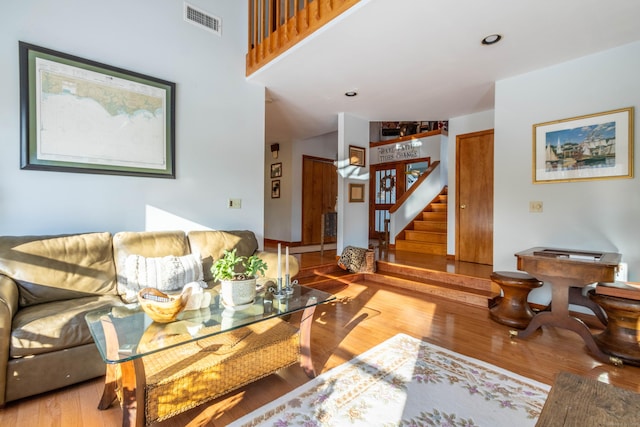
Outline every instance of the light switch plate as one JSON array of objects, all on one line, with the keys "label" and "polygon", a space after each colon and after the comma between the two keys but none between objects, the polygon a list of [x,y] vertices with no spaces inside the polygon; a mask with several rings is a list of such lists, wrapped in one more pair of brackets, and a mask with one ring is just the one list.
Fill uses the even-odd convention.
[{"label": "light switch plate", "polygon": [[241,199],[229,199],[228,202],[228,208],[233,209],[241,209]]},{"label": "light switch plate", "polygon": [[542,213],[543,211],[543,202],[541,201],[530,201],[529,204],[529,211],[532,213]]}]

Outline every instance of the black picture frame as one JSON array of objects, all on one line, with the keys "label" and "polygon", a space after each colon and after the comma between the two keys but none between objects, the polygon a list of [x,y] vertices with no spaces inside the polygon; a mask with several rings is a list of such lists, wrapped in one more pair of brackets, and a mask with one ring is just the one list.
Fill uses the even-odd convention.
[{"label": "black picture frame", "polygon": [[277,178],[282,177],[282,163],[280,162],[271,165],[270,173],[270,177],[273,178]]},{"label": "black picture frame", "polygon": [[280,198],[280,180],[273,180],[271,186],[271,198]]},{"label": "black picture frame", "polygon": [[153,177],[175,179],[175,83],[20,41],[19,45],[21,146],[21,169]]}]

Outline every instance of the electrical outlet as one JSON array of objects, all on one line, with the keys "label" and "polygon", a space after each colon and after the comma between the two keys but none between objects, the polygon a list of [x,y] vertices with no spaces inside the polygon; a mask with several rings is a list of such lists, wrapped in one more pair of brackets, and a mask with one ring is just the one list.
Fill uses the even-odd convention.
[{"label": "electrical outlet", "polygon": [[619,281],[624,282],[628,281],[628,264],[624,262],[620,262],[616,270],[615,279],[615,281]]},{"label": "electrical outlet", "polygon": [[532,213],[542,213],[543,211],[543,202],[541,201],[530,201],[529,204],[529,211]]},{"label": "electrical outlet", "polygon": [[228,208],[233,209],[241,209],[241,199],[229,199],[228,202]]}]

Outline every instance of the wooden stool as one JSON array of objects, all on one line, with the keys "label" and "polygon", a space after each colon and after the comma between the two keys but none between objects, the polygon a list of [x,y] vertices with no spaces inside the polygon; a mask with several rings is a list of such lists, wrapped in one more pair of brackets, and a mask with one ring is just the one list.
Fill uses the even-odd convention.
[{"label": "wooden stool", "polygon": [[593,336],[598,347],[605,353],[619,358],[625,363],[638,366],[640,362],[640,300],[600,294],[594,290],[590,290],[588,296],[595,302],[604,309],[608,317],[608,322],[605,329],[602,333]]},{"label": "wooden stool", "polygon": [[491,274],[491,280],[498,284],[501,288],[503,292],[503,296],[499,299],[496,305],[490,309],[490,318],[496,322],[520,329],[526,328],[534,315],[527,301],[528,295],[530,291],[543,285],[543,282],[525,273],[498,271]]}]

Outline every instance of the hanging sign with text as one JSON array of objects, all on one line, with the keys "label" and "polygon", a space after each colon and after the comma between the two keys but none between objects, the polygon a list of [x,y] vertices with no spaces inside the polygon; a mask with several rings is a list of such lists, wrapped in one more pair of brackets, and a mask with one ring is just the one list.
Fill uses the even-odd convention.
[{"label": "hanging sign with text", "polygon": [[420,157],[419,149],[419,145],[411,141],[402,143],[394,144],[377,148],[378,154],[378,159],[380,163],[415,159]]}]

